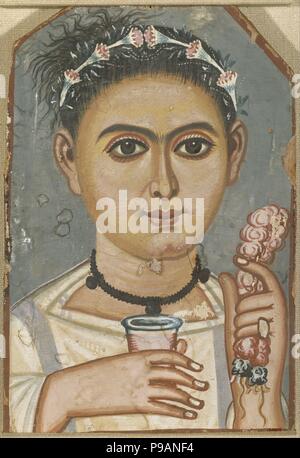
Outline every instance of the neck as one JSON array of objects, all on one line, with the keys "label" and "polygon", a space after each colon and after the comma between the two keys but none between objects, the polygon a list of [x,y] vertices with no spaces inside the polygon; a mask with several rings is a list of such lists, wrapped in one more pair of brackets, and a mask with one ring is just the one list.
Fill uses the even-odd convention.
[{"label": "neck", "polygon": [[114,287],[132,294],[143,296],[148,296],[152,295],[159,296],[165,296],[174,293],[183,287],[191,278],[191,274],[195,264],[195,254],[194,250],[180,257],[162,260],[162,264],[161,273],[156,273],[149,269],[145,264],[152,259],[141,259],[117,247],[106,237],[101,234],[97,234],[96,243],[96,260],[98,269],[104,276],[106,281]]}]

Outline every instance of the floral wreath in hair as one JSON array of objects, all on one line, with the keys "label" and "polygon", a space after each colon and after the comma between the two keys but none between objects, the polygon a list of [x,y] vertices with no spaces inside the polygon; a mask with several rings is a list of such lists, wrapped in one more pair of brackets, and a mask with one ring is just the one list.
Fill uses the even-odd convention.
[{"label": "floral wreath in hair", "polygon": [[80,76],[80,72],[86,67],[101,61],[108,61],[110,58],[110,51],[115,48],[125,45],[131,45],[137,48],[141,47],[145,42],[149,48],[154,48],[159,44],[172,43],[186,48],[186,59],[198,59],[206,62],[218,69],[220,73],[220,75],[217,81],[217,85],[225,90],[230,96],[236,111],[237,111],[237,104],[235,87],[238,74],[234,71],[225,71],[203,48],[201,41],[198,39],[189,43],[185,43],[171,38],[158,31],[153,25],[148,25],[143,33],[138,27],[132,27],[126,36],[112,44],[108,45],[103,43],[97,44],[93,52],[80,66],[75,69],[69,69],[64,72],[64,82],[60,97],[60,108],[64,104],[68,91],[72,86],[81,82]]}]

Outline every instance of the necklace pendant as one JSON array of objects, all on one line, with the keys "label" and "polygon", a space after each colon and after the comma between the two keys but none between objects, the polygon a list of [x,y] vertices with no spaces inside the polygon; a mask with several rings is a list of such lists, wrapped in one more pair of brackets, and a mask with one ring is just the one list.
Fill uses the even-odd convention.
[{"label": "necklace pendant", "polygon": [[148,261],[147,266],[149,269],[151,271],[159,275],[162,271],[162,262],[154,258],[150,261]]}]

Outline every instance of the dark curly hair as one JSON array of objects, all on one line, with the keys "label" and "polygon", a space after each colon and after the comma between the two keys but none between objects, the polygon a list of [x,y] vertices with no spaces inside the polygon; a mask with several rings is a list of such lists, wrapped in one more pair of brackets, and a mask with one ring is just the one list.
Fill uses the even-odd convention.
[{"label": "dark curly hair", "polygon": [[[59,107],[59,98],[64,82],[64,72],[68,69],[74,69],[80,66],[94,51],[96,44],[101,43],[109,45],[126,36],[132,26],[137,26],[144,31],[146,26],[140,24],[138,15],[134,12],[116,15],[110,15],[105,8],[94,15],[94,20],[87,25],[82,23],[82,17],[78,16],[72,25],[63,22],[63,34],[55,37],[50,34],[50,41],[45,52],[32,59],[31,66],[35,83],[41,94],[41,98],[46,101],[48,108],[55,111],[55,123],[64,127],[75,137],[77,132],[81,117],[92,98],[110,85],[126,78],[144,74],[156,75],[161,74],[174,75],[184,82],[188,81],[201,87],[213,97],[217,104],[224,120],[225,127],[227,130],[237,116],[230,94],[216,84],[220,74],[216,67],[199,59],[187,59],[184,47],[171,43],[160,43],[152,49],[145,44],[138,48],[131,45],[123,45],[112,50],[109,60],[95,63],[84,68],[80,73],[81,82],[72,86],[68,92],[63,106]],[[156,26],[157,30],[170,38],[187,43],[200,39],[189,32],[172,28]],[[202,47],[214,60],[222,68],[226,71],[219,55],[201,39]]]}]

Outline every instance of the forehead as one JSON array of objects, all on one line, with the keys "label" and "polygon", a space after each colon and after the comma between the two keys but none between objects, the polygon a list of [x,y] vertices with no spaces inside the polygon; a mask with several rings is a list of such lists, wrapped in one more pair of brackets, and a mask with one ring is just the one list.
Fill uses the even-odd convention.
[{"label": "forehead", "polygon": [[123,80],[112,85],[95,97],[82,118],[82,124],[87,124],[91,127],[96,124],[101,129],[113,124],[126,123],[145,127],[159,131],[173,129],[182,125],[197,122],[209,122],[218,130],[223,130],[224,123],[217,105],[214,99],[200,87],[190,82],[184,82],[175,77],[166,75],[143,75]]}]

